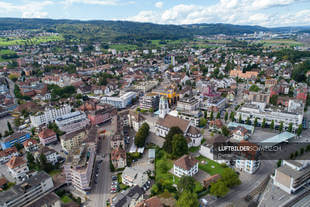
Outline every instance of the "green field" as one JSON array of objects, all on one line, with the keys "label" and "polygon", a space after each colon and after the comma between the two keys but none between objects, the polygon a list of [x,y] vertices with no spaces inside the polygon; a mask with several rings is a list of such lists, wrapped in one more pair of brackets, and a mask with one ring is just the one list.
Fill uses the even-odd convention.
[{"label": "green field", "polygon": [[72,200],[69,196],[65,195],[61,197],[61,201],[65,204],[71,202],[72,202]]},{"label": "green field", "polygon": [[61,173],[63,171],[60,169],[54,169],[48,173],[50,174],[48,175],[52,176],[52,177],[57,175]]},{"label": "green field", "polygon": [[38,44],[48,42],[57,41],[61,41],[65,39],[60,35],[53,35],[49,36],[35,37],[27,39],[23,39],[5,38],[0,38],[0,46],[4,46],[19,45],[26,45],[24,44],[31,45]]},{"label": "green field", "polygon": [[186,42],[186,40],[182,39],[178,39],[180,40],[165,40],[166,44],[159,43],[162,41],[160,40],[151,40],[151,44],[156,46],[158,47],[162,47],[172,45],[181,44]]},{"label": "green field", "polygon": [[254,42],[257,43],[263,44],[264,47],[277,46],[290,47],[299,46],[303,46],[304,44],[300,42],[294,40],[288,39],[274,39],[270,40],[261,40]]},{"label": "green field", "polygon": [[7,61],[10,59],[3,59],[1,56],[7,54],[15,54],[15,52],[10,50],[0,50],[0,58],[0,62]]},{"label": "green field", "polygon": [[199,169],[200,169],[206,172],[211,175],[218,174],[222,174],[224,170],[224,167],[218,163],[214,161],[204,157],[202,156],[198,156],[200,157],[195,158],[200,161],[205,161],[205,164],[199,164]]},{"label": "green field", "polygon": [[138,47],[136,45],[124,44],[113,44],[109,45],[109,48],[114,49],[118,51],[123,51],[136,50]]}]

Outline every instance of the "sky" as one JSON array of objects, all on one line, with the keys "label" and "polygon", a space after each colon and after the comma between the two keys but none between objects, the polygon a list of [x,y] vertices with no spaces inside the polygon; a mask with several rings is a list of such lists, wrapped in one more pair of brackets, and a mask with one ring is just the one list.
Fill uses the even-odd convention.
[{"label": "sky", "polygon": [[182,24],[205,23],[225,23],[245,25],[257,25],[269,27],[290,26],[310,26],[310,0],[159,0],[64,0],[0,0],[0,17],[40,18],[64,19],[97,20],[125,20],[141,22],[149,22],[163,24]]}]

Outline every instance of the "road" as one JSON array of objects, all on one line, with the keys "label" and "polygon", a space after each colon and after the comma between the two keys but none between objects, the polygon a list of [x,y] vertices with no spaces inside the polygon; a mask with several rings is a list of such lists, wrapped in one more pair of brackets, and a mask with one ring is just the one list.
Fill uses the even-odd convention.
[{"label": "road", "polygon": [[90,200],[87,204],[87,206],[92,207],[105,207],[106,205],[106,200],[109,198],[110,194],[110,188],[112,180],[112,174],[110,170],[109,154],[110,152],[110,144],[109,137],[107,136],[102,140],[101,141],[101,149],[97,156],[97,161],[102,160],[103,160],[101,164],[98,164],[99,168],[99,175],[97,178],[97,184],[93,183],[93,189],[89,197],[91,199]]},{"label": "road", "polygon": [[[234,202],[242,199],[250,192],[256,187],[264,180],[266,176],[274,171],[276,165],[276,161],[268,160],[263,160],[259,169],[256,173],[252,175],[243,173],[245,174],[241,178],[242,184],[230,190],[230,192],[224,197],[210,202],[210,206],[214,207],[223,206],[230,202]],[[206,199],[208,200],[207,196]]]},{"label": "road", "polygon": [[12,81],[8,78],[6,78],[8,82],[9,85],[8,85],[10,93],[10,94],[13,98],[14,100],[14,104],[16,104],[16,101],[14,91],[14,87],[15,85],[13,81]]}]

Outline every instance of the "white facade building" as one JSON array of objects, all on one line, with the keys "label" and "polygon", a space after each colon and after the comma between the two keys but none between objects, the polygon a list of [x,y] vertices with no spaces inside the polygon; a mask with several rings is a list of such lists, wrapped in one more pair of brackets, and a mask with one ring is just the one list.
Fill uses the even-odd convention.
[{"label": "white facade building", "polygon": [[[257,103],[253,103],[251,104],[246,104],[239,108],[237,112],[236,113],[235,118],[237,121],[241,115],[241,117],[242,121],[246,122],[248,118],[250,119],[251,123],[254,123],[256,117],[257,119],[257,124],[262,125],[264,118],[265,120],[265,124],[270,125],[272,121],[274,121],[274,125],[275,127],[279,127],[281,123],[282,122],[283,122],[283,126],[284,128],[288,128],[291,122],[294,130],[296,130],[302,122],[303,120],[303,116],[304,112],[303,107],[297,108],[289,108],[286,110],[279,110],[281,109],[276,110],[274,109],[268,108],[267,109],[265,104]],[[295,103],[290,105],[296,107]]]},{"label": "white facade building", "polygon": [[65,105],[59,108],[46,108],[44,112],[40,112],[34,116],[30,115],[31,125],[34,127],[38,127],[44,124],[49,124],[47,123],[52,122],[58,118],[71,112],[71,106],[69,105]]},{"label": "white facade building", "polygon": [[90,121],[89,120],[84,112],[78,111],[74,112],[72,112],[70,113],[57,118],[55,122],[61,131],[67,132],[68,133],[80,130],[81,129],[88,125]]},{"label": "white facade building", "polygon": [[178,176],[176,177],[188,176],[192,176],[198,173],[198,161],[194,158],[191,156],[187,155],[183,155],[183,156],[174,162],[173,171],[174,175]]},{"label": "white facade building", "polygon": [[131,104],[133,99],[136,98],[137,94],[136,92],[128,92],[123,95],[119,97],[104,97],[101,99],[101,103],[104,103],[109,104],[115,107],[116,108],[125,108],[129,105]]},{"label": "white facade building", "polygon": [[255,173],[260,166],[260,161],[258,160],[236,160],[235,165],[236,168],[241,170],[242,171],[252,174]]}]

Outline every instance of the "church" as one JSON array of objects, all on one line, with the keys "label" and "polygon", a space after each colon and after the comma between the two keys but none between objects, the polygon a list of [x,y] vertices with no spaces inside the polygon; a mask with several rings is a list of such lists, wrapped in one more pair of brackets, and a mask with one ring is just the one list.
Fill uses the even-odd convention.
[{"label": "church", "polygon": [[168,133],[171,127],[178,127],[183,131],[184,135],[186,138],[188,143],[188,147],[196,146],[200,145],[202,140],[202,136],[198,128],[197,128],[191,124],[191,122],[168,114],[170,109],[169,108],[168,100],[163,96],[160,98],[159,107],[159,120],[156,122],[155,127],[155,132],[157,136],[165,137]]}]

